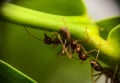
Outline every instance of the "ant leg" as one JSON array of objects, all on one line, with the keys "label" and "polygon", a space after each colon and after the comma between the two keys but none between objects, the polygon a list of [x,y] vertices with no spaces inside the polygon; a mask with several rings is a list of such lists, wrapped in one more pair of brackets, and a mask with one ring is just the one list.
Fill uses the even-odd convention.
[{"label": "ant leg", "polygon": [[[63,42],[60,36],[57,32],[53,32],[55,33],[51,36],[49,37],[52,38],[53,38],[53,43],[54,43],[52,48],[54,49],[59,43],[60,41],[60,44],[63,44]],[[64,49],[63,48],[56,54],[58,55],[61,54],[59,55],[64,55]],[[58,43],[57,44],[57,42],[58,42]],[[63,46],[62,45],[62,47],[63,47]]]},{"label": "ant leg", "polygon": [[[97,81],[100,77],[102,74],[103,73],[99,73],[95,75],[93,75],[94,71],[93,67],[92,69],[91,67],[91,71],[92,81],[93,83]],[[97,53],[96,57],[96,61],[97,61],[99,54],[100,50],[98,50]],[[93,80],[93,76],[96,76],[99,75],[95,80]],[[93,50],[88,53],[95,51],[97,50]]]},{"label": "ant leg", "polygon": [[38,37],[34,35],[24,26],[24,28],[28,35],[30,35],[32,37],[41,41],[44,41]]},{"label": "ant leg", "polygon": [[56,37],[57,39],[57,34],[59,33],[55,32],[51,37],[52,38],[54,38],[54,36],[56,36],[55,39]]},{"label": "ant leg", "polygon": [[100,50],[97,50],[96,61],[97,61],[99,56]]},{"label": "ant leg", "polygon": [[86,49],[80,44],[80,46],[85,53],[87,53]]},{"label": "ant leg", "polygon": [[94,75],[93,76],[94,70],[91,66],[91,77],[92,83],[96,83],[95,82],[93,77]]},{"label": "ant leg", "polygon": [[59,34],[57,34],[58,36],[58,40],[59,38],[61,45],[62,43],[63,51],[65,51],[66,54],[70,59],[71,57],[68,51],[67,50],[66,46],[65,48],[66,43],[66,39],[64,44]]},{"label": "ant leg", "polygon": [[103,73],[98,73],[92,76],[97,76],[102,74]]},{"label": "ant leg", "polygon": [[67,40],[65,40],[65,45],[64,43],[65,47],[66,50],[65,51],[69,59],[70,58],[71,60],[72,56],[71,49],[71,44],[68,44],[67,46]]},{"label": "ant leg", "polygon": [[72,50],[71,45],[70,43],[67,47],[69,52],[69,56],[71,59],[73,54]]},{"label": "ant leg", "polygon": [[96,75],[100,75],[93,81],[95,82],[101,77],[102,73],[100,73]]},{"label": "ant leg", "polygon": [[117,78],[117,76],[116,76],[119,64],[117,62],[117,64],[114,71],[113,75],[111,79],[111,83],[114,83],[115,78]]},{"label": "ant leg", "polygon": [[[92,83],[94,83],[101,77],[102,73],[98,73],[94,75],[93,75],[94,71],[93,67],[92,69],[91,67],[91,74],[92,78],[90,79],[92,79]],[[93,76],[97,76],[99,77],[96,77],[96,79],[94,81]]]},{"label": "ant leg", "polygon": [[[107,76],[105,82],[106,83],[108,83],[108,79],[109,80]],[[112,83],[112,82],[113,81],[109,82]]]},{"label": "ant leg", "polygon": [[91,50],[87,52],[85,48],[81,45],[80,45],[82,49],[85,53],[86,54],[92,53],[93,52],[97,52],[97,55],[99,55],[98,50],[96,49]]},{"label": "ant leg", "polygon": [[61,54],[59,55],[64,55],[65,53],[64,49],[61,49],[57,54],[57,55]]},{"label": "ant leg", "polygon": [[92,49],[94,50],[91,50],[85,53],[88,54],[94,52],[98,52],[98,50],[96,49]]}]

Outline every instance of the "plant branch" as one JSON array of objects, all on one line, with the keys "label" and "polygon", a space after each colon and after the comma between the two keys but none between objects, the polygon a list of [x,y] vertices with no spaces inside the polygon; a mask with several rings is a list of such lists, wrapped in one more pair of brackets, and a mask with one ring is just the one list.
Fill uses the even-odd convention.
[{"label": "plant branch", "polygon": [[[55,27],[57,27],[61,28],[61,26],[65,26],[64,21],[63,23],[63,19],[64,19],[69,22],[72,22],[69,20],[73,19],[74,22],[79,23],[88,23],[89,21],[88,19],[83,16],[79,17],[80,16],[76,17],[78,16],[74,17],[76,16],[71,17],[71,16],[69,17],[56,15],[45,13],[38,11],[37,11],[30,9],[15,5],[8,3],[4,3],[1,8],[1,19],[4,20],[5,20],[15,23],[22,25],[30,26],[34,28],[38,28],[51,31],[51,30],[54,31],[59,30],[59,29]],[[79,20],[79,22],[75,19],[78,18]]]}]

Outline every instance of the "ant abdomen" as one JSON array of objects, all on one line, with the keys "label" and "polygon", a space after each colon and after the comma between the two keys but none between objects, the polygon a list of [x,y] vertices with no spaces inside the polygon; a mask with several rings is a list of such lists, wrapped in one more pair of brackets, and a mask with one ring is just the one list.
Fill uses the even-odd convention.
[{"label": "ant abdomen", "polygon": [[87,54],[83,53],[78,55],[80,59],[80,60],[84,61],[87,60],[88,57]]}]

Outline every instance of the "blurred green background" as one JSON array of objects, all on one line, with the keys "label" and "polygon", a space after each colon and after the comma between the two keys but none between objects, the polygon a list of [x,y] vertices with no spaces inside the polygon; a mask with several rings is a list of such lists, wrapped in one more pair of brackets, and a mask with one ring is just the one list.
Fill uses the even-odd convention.
[{"label": "blurred green background", "polygon": [[[24,29],[24,27],[20,25],[13,24],[1,21],[0,24],[0,58],[10,64],[16,68],[34,79],[40,83],[90,83],[91,81],[90,74],[91,72],[89,62],[85,62],[84,64],[81,64],[80,61],[74,60],[70,60],[65,56],[57,56],[57,54],[60,50],[60,48],[59,46],[53,49],[52,50],[52,46],[44,44],[43,41],[40,41],[29,36]],[[83,4],[80,5],[80,0],[12,0],[11,3],[12,3],[29,8],[44,12],[62,15],[79,15],[84,13],[86,11],[82,10]],[[33,34],[37,36],[42,39],[44,38],[44,33],[49,33],[47,32],[28,28],[31,32]]]},{"label": "blurred green background", "polygon": [[[10,64],[16,68],[34,79],[40,83],[92,83],[91,80],[91,69],[89,64],[89,60],[85,61],[85,63],[81,64],[80,61],[71,59],[70,61],[66,56],[58,56],[57,54],[60,50],[61,49],[59,46],[53,49],[52,50],[52,46],[44,44],[43,41],[40,41],[29,36],[24,29],[24,26],[0,21],[0,58]],[[80,15],[86,13],[84,6],[82,3],[80,3],[81,0],[11,0],[11,4],[12,3],[25,7],[40,11],[41,11],[54,14],[63,15]],[[102,16],[101,15],[105,14],[108,16],[113,14],[109,12],[111,12],[115,13],[116,12],[111,11],[111,9],[114,10],[113,7],[111,0],[105,2],[111,5],[109,6],[103,3],[105,3],[104,0],[96,0],[98,3],[95,5],[98,7],[93,7],[93,3],[94,5],[96,3],[91,2],[91,0],[83,0],[84,1],[88,1],[86,4],[86,5],[89,10],[89,15],[93,18],[98,19],[105,18]],[[33,34],[37,36],[42,39],[44,39],[44,33],[49,33],[49,32],[33,29],[29,27],[28,28],[31,32]],[[106,11],[107,10],[108,13],[109,14],[106,14]],[[102,9],[105,12],[101,12]],[[109,11],[107,8],[108,7],[110,9]],[[98,5],[98,4],[100,4],[99,8]],[[106,10],[105,11],[104,9],[106,8]],[[109,7],[111,6],[112,8]]]}]

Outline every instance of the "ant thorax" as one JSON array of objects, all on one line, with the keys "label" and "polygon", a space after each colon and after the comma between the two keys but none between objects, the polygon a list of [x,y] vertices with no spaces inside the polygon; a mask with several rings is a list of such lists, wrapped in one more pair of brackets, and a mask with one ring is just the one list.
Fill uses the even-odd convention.
[{"label": "ant thorax", "polygon": [[58,33],[60,34],[62,39],[65,39],[70,40],[71,39],[71,35],[68,29],[66,28],[61,28]]}]

